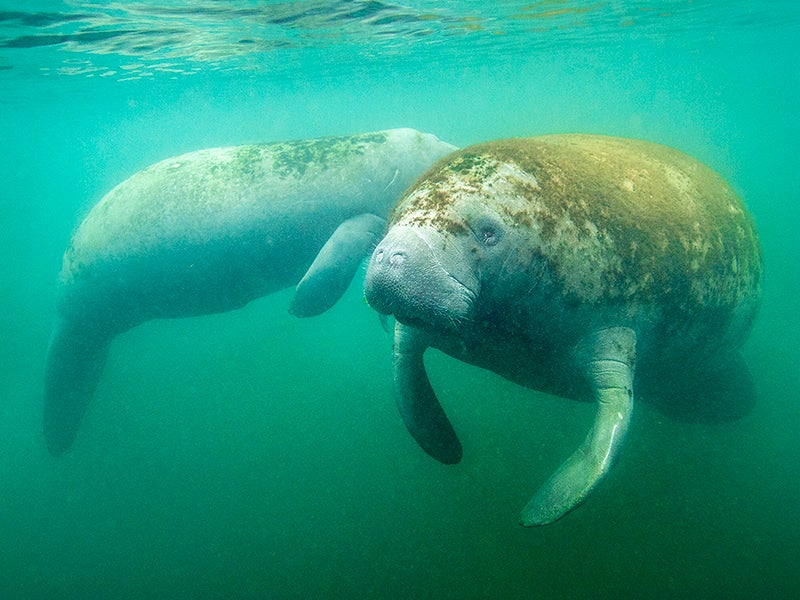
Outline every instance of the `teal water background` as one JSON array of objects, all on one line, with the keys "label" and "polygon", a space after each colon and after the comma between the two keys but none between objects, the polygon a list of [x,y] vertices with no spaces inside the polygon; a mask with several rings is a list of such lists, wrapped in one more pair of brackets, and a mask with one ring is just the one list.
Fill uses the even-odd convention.
[{"label": "teal water background", "polygon": [[[102,4],[0,1],[0,386],[0,598],[389,598],[800,598],[800,301],[800,120],[800,5],[794,2],[331,2],[145,2]],[[287,314],[291,291],[271,295],[235,312],[190,319],[149,322],[115,339],[104,377],[72,451],[57,460],[46,454],[40,427],[44,364],[61,255],[73,228],[105,191],[148,164],[179,153],[206,147],[355,133],[402,126],[422,129],[460,146],[491,139],[557,132],[591,132],[651,139],[690,152],[720,172],[743,195],[759,226],[766,268],[762,311],[743,352],[756,381],[758,401],[749,415],[732,422],[678,422],[639,402],[625,448],[615,470],[584,506],[548,528],[524,529],[517,524],[518,512],[541,482],[579,444],[592,422],[592,406],[538,394],[432,351],[427,358],[433,384],[465,447],[463,463],[447,468],[424,455],[405,431],[391,396],[391,341],[366,303],[357,281],[334,310],[304,321]]]}]

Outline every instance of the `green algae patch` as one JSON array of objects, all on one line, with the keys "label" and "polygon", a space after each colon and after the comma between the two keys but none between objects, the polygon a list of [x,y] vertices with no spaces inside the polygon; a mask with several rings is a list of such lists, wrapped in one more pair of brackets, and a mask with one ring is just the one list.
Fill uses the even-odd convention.
[{"label": "green algae patch", "polygon": [[384,143],[388,137],[385,133],[379,132],[360,136],[338,137],[331,137],[297,142],[273,144],[268,147],[272,152],[273,170],[278,176],[299,178],[305,175],[308,169],[312,167],[317,169],[324,170],[348,160],[353,156],[363,155],[369,145]]}]

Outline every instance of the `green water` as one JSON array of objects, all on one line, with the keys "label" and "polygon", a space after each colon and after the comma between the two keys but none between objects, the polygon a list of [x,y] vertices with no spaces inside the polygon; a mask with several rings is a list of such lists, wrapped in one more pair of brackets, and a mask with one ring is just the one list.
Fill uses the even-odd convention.
[{"label": "green water", "polygon": [[[0,598],[800,598],[800,381],[798,294],[800,290],[800,120],[800,5],[793,2],[300,2],[296,3],[161,1],[98,6],[76,2],[0,2],[0,350],[3,393],[0,426]],[[391,395],[391,341],[363,300],[358,280],[334,309],[315,319],[299,320],[286,313],[292,292],[281,292],[224,315],[147,323],[115,339],[101,385],[72,450],[57,460],[47,454],[40,431],[43,371],[62,251],[80,218],[112,186],[154,161],[204,147],[355,133],[402,126],[428,131],[458,146],[503,137],[577,131],[639,137],[675,146],[713,166],[740,192],[758,221],[766,265],[762,311],[743,353],[754,375],[759,398],[750,414],[732,422],[678,422],[639,402],[625,448],[613,473],[582,507],[551,527],[527,530],[517,525],[518,512],[543,480],[579,444],[592,422],[592,406],[538,394],[434,352],[427,357],[432,382],[464,444],[464,460],[454,468],[440,465],[421,452],[402,426]]]}]

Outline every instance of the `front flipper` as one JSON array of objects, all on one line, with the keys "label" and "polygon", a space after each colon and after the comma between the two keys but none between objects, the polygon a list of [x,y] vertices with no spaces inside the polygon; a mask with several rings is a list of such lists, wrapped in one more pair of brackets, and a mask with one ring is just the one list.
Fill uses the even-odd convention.
[{"label": "front flipper", "polygon": [[424,367],[423,354],[427,346],[418,330],[397,322],[395,326],[395,338],[393,359],[395,395],[398,407],[407,429],[424,451],[437,460],[445,464],[457,464],[462,458],[462,447],[432,388]]},{"label": "front flipper", "polygon": [[110,339],[109,335],[88,325],[77,324],[61,318],[55,325],[47,355],[45,373],[45,395],[43,415],[43,427],[45,439],[49,452],[54,456],[60,455],[71,446],[76,436],[80,423],[100,380],[107,356]]},{"label": "front flipper", "polygon": [[533,526],[550,524],[581,504],[605,476],[611,467],[624,438],[633,408],[633,379],[635,356],[636,333],[629,328],[616,327],[599,331],[584,340],[576,350],[575,357],[577,367],[589,383],[597,404],[597,411],[593,427],[578,450],[569,457],[532,498],[522,512],[521,521],[524,526]]},{"label": "front flipper", "polygon": [[299,317],[315,316],[324,312],[333,306],[341,297],[347,289],[363,259],[367,256],[380,237],[385,226],[385,220],[375,215],[366,213],[351,218],[340,224],[321,249],[310,267],[298,284],[290,308],[292,314]]}]

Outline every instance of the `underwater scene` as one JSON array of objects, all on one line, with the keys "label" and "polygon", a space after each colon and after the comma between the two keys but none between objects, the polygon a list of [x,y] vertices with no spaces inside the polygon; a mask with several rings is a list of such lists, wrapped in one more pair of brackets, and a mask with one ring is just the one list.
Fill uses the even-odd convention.
[{"label": "underwater scene", "polygon": [[[0,430],[0,598],[800,598],[800,124],[800,4],[792,1],[496,1],[346,0],[289,2],[234,0],[101,2],[0,0],[0,319],[3,397]],[[487,256],[509,239],[496,226],[438,222],[432,217],[480,187],[487,195],[507,184],[479,153],[450,154],[472,144],[545,135],[586,145],[589,157],[605,156],[602,138],[554,135],[584,134],[645,140],[684,152],[720,175],[708,178],[727,210],[701,210],[696,222],[669,205],[628,220],[627,229],[674,245],[681,227],[749,241],[749,250],[706,269],[705,282],[739,274],[728,286],[743,308],[731,335],[718,335],[719,312],[695,317],[694,338],[684,339],[690,314],[660,306],[651,313],[670,316],[661,333],[637,345],[636,366],[663,355],[654,369],[672,376],[636,387],[631,413],[628,396],[610,400],[616,422],[595,419],[609,404],[604,391],[563,392],[577,376],[554,349],[585,323],[602,321],[604,302],[559,306],[539,329],[550,336],[532,360],[518,337],[519,314],[492,305],[513,279],[508,258],[496,277],[486,265],[468,273],[448,234],[474,233]],[[468,336],[435,344],[428,328],[462,332],[468,323],[426,270],[402,292],[379,271],[411,264],[395,246],[394,221],[421,228],[413,239],[461,289],[483,276],[464,300],[487,311]],[[556,175],[514,173],[534,196],[552,180],[566,184],[583,163],[565,150]],[[617,166],[608,163],[575,189],[597,208],[614,196],[602,182]],[[699,267],[671,261],[663,266],[677,295],[710,294],[686,283]],[[575,350],[576,363],[629,343],[624,333]],[[741,344],[729,364],[689,377],[698,355],[722,355]],[[564,268],[564,281],[595,274],[590,252]],[[683,156],[639,142],[620,142],[640,156]],[[646,289],[650,274],[619,267],[628,287]],[[646,189],[648,166],[622,184],[630,192]],[[683,249],[711,256],[716,246],[700,237]],[[687,189],[698,183],[667,167],[674,185]],[[607,360],[632,372],[634,359],[631,352]],[[482,147],[497,153],[529,143],[514,141]],[[550,219],[535,235],[567,231]],[[557,384],[523,386],[526,375]],[[444,188],[458,173],[475,178]],[[450,241],[437,248],[431,230]],[[549,514],[535,516],[537,497]],[[424,293],[434,300],[411,306]]]}]

